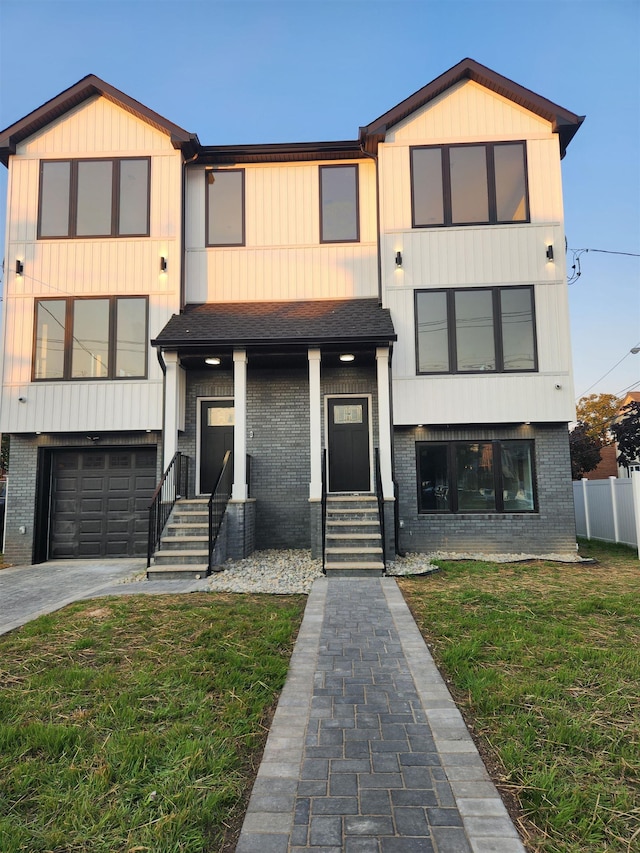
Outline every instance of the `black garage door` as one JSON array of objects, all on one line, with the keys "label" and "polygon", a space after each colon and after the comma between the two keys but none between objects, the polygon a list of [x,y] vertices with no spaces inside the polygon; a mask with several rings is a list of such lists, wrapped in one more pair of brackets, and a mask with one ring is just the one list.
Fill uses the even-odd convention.
[{"label": "black garage door", "polygon": [[156,448],[116,448],[74,451],[58,451],[53,455],[52,466],[51,507],[49,553],[50,558],[87,558],[145,556],[147,551],[148,507],[156,485]]}]

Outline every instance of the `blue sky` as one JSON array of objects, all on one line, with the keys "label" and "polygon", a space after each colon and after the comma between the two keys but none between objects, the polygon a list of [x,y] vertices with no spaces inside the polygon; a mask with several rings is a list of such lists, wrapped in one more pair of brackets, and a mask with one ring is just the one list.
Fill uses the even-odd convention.
[{"label": "blue sky", "polygon": [[[640,256],[640,212],[640,0],[284,0],[0,0],[0,128],[6,127],[91,72],[188,130],[196,133],[205,145],[355,139],[360,125],[365,125],[462,59],[468,56],[587,119],[571,144],[563,163],[566,228],[569,249],[591,249],[580,256],[582,276],[569,288],[576,394],[640,389],[640,354],[629,354],[640,342]],[[6,170],[0,166],[0,208],[5,208]],[[3,243],[4,215],[0,212],[0,239]]]}]

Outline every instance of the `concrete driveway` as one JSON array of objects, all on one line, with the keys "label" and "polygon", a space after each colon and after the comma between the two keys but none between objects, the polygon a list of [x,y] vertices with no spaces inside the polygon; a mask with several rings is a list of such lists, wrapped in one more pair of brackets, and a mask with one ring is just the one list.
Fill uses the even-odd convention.
[{"label": "concrete driveway", "polygon": [[104,595],[180,593],[206,589],[206,582],[189,580],[181,581],[148,581],[144,579],[127,583],[122,582],[143,575],[147,560],[139,558],[131,559],[52,561],[30,566],[18,566],[0,570],[0,635],[12,630],[41,615],[55,611],[74,601]]}]

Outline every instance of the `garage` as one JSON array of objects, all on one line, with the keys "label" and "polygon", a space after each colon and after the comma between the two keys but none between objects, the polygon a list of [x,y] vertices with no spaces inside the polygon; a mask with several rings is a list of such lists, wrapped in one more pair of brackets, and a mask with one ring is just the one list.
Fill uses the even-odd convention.
[{"label": "garage", "polygon": [[148,509],[156,484],[156,448],[112,448],[55,451],[51,459],[51,477],[49,539],[49,559],[83,558],[88,559],[145,556],[147,552]]}]

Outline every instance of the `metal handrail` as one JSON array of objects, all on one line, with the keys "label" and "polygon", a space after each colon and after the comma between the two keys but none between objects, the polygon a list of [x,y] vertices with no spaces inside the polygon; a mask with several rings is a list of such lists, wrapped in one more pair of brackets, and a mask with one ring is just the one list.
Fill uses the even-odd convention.
[{"label": "metal handrail", "polygon": [[321,523],[322,557],[322,572],[326,574],[325,560],[326,558],[326,517],[327,495],[327,452],[325,447],[322,452],[321,477]]},{"label": "metal handrail", "polygon": [[213,553],[224,515],[231,495],[233,476],[232,453],[228,450],[224,456],[222,468],[215,487],[211,494],[208,504],[209,547],[208,566],[208,571],[211,572],[213,564]]},{"label": "metal handrail", "polygon": [[188,494],[188,457],[180,452],[176,452],[160,481],[152,497],[149,509],[147,568],[150,567],[153,554],[160,540],[162,533],[177,499]]},{"label": "metal handrail", "polygon": [[382,544],[382,554],[384,569],[386,573],[387,557],[387,552],[385,532],[384,513],[384,499],[382,483],[379,448],[375,448],[375,478],[376,494],[378,506],[380,529]]}]

